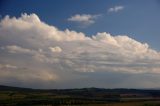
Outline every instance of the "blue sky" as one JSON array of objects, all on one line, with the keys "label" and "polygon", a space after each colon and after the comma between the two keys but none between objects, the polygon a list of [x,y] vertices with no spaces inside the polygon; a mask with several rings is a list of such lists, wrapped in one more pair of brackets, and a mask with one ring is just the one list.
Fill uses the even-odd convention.
[{"label": "blue sky", "polygon": [[160,37],[160,11],[160,0],[0,0],[0,77],[0,85],[9,85],[36,88],[76,88],[93,87],[108,88],[160,88],[160,45],[159,41]]},{"label": "blue sky", "polygon": [[[158,21],[160,18],[160,2],[157,0],[133,0],[135,1],[123,0],[120,1],[116,0],[100,0],[102,1],[95,0],[89,1],[91,0],[84,0],[86,1],[78,0],[44,0],[46,1],[40,0],[33,0],[35,1],[27,0],[22,1],[16,0],[1,0],[0,3],[0,13],[2,17],[3,17],[8,14],[8,15],[13,16],[20,16],[21,13],[35,13],[45,22],[51,25],[53,25],[57,27],[62,30],[66,29],[66,28],[77,31],[86,33],[89,36],[97,33],[98,32],[108,32],[114,35],[127,35],[141,42],[146,42],[153,48],[157,50],[160,50],[159,43],[160,35],[160,31],[159,29],[160,25],[160,21]],[[78,27],[77,24],[71,23],[73,22],[68,22],[67,19],[76,14],[89,14],[93,15],[97,14],[101,14],[102,16],[97,19],[96,19],[95,23],[87,27],[83,28]],[[123,6],[124,8],[123,10],[115,13],[109,13],[107,12],[109,8],[110,8],[116,6]]]}]

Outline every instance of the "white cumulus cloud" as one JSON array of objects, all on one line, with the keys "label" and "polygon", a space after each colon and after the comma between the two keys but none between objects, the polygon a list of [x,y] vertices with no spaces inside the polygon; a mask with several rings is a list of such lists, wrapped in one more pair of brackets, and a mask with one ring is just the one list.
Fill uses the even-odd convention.
[{"label": "white cumulus cloud", "polygon": [[[158,84],[151,83],[159,79],[160,69],[160,53],[157,51],[152,49],[147,43],[143,43],[131,38],[126,35],[118,35],[114,36],[109,33],[105,32],[99,32],[91,37],[87,37],[84,33],[81,32],[71,31],[67,29],[63,31],[58,29],[54,26],[49,25],[41,21],[39,17],[35,14],[22,14],[20,18],[11,17],[7,16],[1,20],[0,25],[0,74],[0,84],[6,84],[19,85],[29,87],[38,87],[51,88],[55,87],[59,88],[72,87],[81,87],[88,86],[107,87],[106,82],[111,85],[109,87],[114,87],[120,83],[125,87],[131,87],[130,83],[136,82],[141,78],[145,79],[146,76],[150,77],[150,85],[147,85],[144,80],[141,81],[142,85],[140,83],[134,86],[155,86]],[[90,18],[83,18],[78,21],[90,20]],[[81,85],[79,85],[78,82],[85,82]],[[113,80],[118,82],[115,84],[113,84]],[[122,82],[125,80],[129,81],[126,83]],[[134,77],[126,77],[128,76],[136,76]],[[101,83],[96,81],[101,80]],[[154,77],[147,75],[152,75],[156,77]]]}]

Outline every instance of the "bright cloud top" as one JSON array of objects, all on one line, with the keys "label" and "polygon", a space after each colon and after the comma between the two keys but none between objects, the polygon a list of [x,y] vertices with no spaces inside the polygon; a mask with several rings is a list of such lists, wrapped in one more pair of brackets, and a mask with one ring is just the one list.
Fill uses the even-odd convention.
[{"label": "bright cloud top", "polygon": [[53,52],[59,52],[57,53],[62,52],[62,49],[60,47],[56,46],[57,47],[49,47],[49,49]]},{"label": "bright cloud top", "polygon": [[[36,14],[22,14],[20,18],[11,17],[7,16],[1,20],[0,25],[0,71],[4,74],[0,74],[0,84],[19,84],[23,86],[28,86],[45,88],[58,87],[98,86],[97,83],[98,79],[102,78],[104,80],[100,83],[99,87],[106,87],[104,83],[112,83],[112,79],[111,81],[106,78],[110,77],[111,72],[113,76],[118,74],[119,77],[126,74],[135,76],[139,74],[152,74],[152,75],[160,73],[160,53],[150,48],[148,44],[139,42],[125,35],[121,35],[113,36],[110,34],[105,32],[96,34],[91,37],[87,37],[84,33],[81,32],[71,31],[67,29],[64,31],[59,30],[54,26],[49,25],[41,21]],[[130,83],[137,82],[138,78],[132,77],[123,77],[123,78],[116,80],[124,86],[129,86]],[[71,21],[88,22],[86,21],[90,20],[92,24],[92,17],[88,15],[78,15],[69,19]],[[149,86],[154,85],[151,80],[150,84],[146,83],[142,84],[142,86]],[[87,80],[83,85],[77,85],[77,82]],[[123,83],[124,78],[125,78],[130,82]],[[111,84],[110,87],[116,87],[116,85]],[[102,73],[106,76],[97,76]],[[159,77],[156,77],[154,80]]]},{"label": "bright cloud top", "polygon": [[109,7],[108,12],[118,12],[124,9],[124,6],[115,6],[110,8]]}]

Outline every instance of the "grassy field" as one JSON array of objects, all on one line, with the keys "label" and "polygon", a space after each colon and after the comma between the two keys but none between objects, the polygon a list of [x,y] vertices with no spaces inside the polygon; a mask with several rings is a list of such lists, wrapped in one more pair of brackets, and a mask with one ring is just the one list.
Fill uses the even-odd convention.
[{"label": "grassy field", "polygon": [[[20,92],[2,91],[4,92],[0,92],[0,106],[160,106],[160,101],[140,101],[142,100],[136,101],[138,100],[127,102],[129,101],[110,101],[98,99],[88,99],[73,97],[62,95],[61,96],[53,95],[52,93],[48,93],[32,92]],[[130,100],[128,97],[127,100]]]},{"label": "grassy field", "polygon": [[131,102],[117,103],[104,104],[98,105],[87,105],[90,106],[160,106],[160,102],[158,101],[150,101],[146,102]]},{"label": "grassy field", "polygon": [[[160,102],[151,101],[149,102],[132,102],[122,103],[118,103],[104,104],[97,104],[85,105],[88,106],[160,106]],[[84,104],[83,106],[85,106]]]},{"label": "grassy field", "polygon": [[54,90],[44,90],[28,89],[24,88],[8,87],[0,86],[0,106],[160,106],[160,91],[158,90],[145,90],[125,89],[104,89],[92,88],[74,89]]},{"label": "grassy field", "polygon": [[[131,102],[119,103],[115,103],[101,104],[93,104],[83,105],[85,104],[79,105],[58,105],[61,106],[160,106],[160,101],[148,101],[146,102]],[[53,105],[45,105],[48,106],[55,106]],[[45,106],[43,105],[36,105],[39,106]]]}]

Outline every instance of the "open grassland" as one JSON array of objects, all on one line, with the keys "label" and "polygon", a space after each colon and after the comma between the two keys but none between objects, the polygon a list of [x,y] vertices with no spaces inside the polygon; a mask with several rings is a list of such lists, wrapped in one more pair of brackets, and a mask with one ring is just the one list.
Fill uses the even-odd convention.
[{"label": "open grassland", "polygon": [[146,90],[126,89],[103,89],[93,88],[73,89],[53,90],[44,90],[28,89],[24,88],[8,87],[1,86],[0,89],[0,106],[160,106],[160,91],[158,90]]}]

